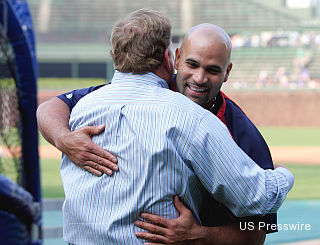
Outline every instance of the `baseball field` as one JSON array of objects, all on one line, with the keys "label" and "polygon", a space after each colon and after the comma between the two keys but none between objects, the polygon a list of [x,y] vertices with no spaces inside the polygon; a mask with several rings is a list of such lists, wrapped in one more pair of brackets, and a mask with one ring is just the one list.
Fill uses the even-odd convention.
[{"label": "baseball field", "polygon": [[[251,90],[245,91],[225,90],[228,96],[238,104],[258,127],[269,146],[274,162],[285,165],[295,176],[295,183],[278,215],[279,224],[287,224],[306,223],[313,227],[311,231],[285,231],[268,235],[265,244],[277,244],[300,241],[298,244],[319,244],[320,233],[318,220],[315,214],[318,212],[320,196],[320,115],[318,111],[320,104],[320,91],[270,91],[263,90],[259,91]],[[43,197],[50,200],[63,198],[64,194],[59,171],[60,166],[61,152],[46,142],[40,135],[40,144],[39,148],[41,165],[41,180]],[[39,83],[39,94],[38,99],[39,103],[67,91],[101,84],[104,79],[41,79]],[[60,235],[45,240],[45,245],[58,244],[64,244],[62,238],[62,215],[61,208],[57,211],[45,211],[43,215],[46,229],[58,229]]]},{"label": "baseball field", "polygon": [[[294,187],[288,196],[288,199],[295,200],[320,199],[320,127],[317,123],[320,117],[317,113],[320,91],[251,91],[247,92],[243,91],[227,91],[227,94],[238,103],[257,126],[264,137],[270,148],[274,163],[284,164],[295,175],[295,183]],[[40,153],[42,190],[44,198],[60,198],[64,196],[62,185],[59,172],[60,165],[61,153],[48,143],[40,136],[40,145],[39,149]],[[103,79],[83,79],[79,80],[65,79],[41,79],[39,82],[39,95],[38,99],[40,103],[58,94],[75,89],[97,85],[102,83]],[[294,101],[299,102],[297,106],[293,104]],[[302,101],[301,98],[309,98]],[[306,117],[313,119],[308,121]]]}]

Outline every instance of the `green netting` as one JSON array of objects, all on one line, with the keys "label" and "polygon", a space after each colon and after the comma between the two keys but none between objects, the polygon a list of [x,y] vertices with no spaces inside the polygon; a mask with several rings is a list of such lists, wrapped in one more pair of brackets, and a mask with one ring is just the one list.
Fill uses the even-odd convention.
[{"label": "green netting", "polygon": [[16,84],[16,73],[13,53],[4,32],[5,28],[0,25],[0,99],[0,173],[5,175],[17,183],[21,185],[22,181],[22,170],[21,149],[20,120],[20,115],[17,89]]}]

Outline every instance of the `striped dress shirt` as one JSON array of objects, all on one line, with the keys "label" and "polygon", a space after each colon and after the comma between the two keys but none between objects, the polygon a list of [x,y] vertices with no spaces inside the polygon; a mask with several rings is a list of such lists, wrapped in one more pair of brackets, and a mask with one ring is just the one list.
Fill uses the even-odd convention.
[{"label": "striped dress shirt", "polygon": [[111,84],[91,93],[80,100],[72,111],[69,124],[72,131],[87,126],[106,124],[105,132],[93,137],[93,141],[116,156],[120,170],[111,176],[96,177],[72,163],[66,155],[62,156],[61,173],[65,194],[63,212],[64,226],[63,231],[64,241],[75,244],[137,244],[145,242],[135,237],[134,233],[140,229],[133,224],[142,212],[148,212],[172,219],[177,218],[178,214],[174,207],[173,198],[176,194],[190,208],[199,222],[199,213],[204,187],[210,192],[215,199],[225,204],[236,216],[263,215],[277,211],[292,185],[283,171],[263,170],[250,159],[235,143],[223,123],[210,112],[202,108],[181,94],[169,90],[166,82],[152,73],[141,75],[116,72]]}]

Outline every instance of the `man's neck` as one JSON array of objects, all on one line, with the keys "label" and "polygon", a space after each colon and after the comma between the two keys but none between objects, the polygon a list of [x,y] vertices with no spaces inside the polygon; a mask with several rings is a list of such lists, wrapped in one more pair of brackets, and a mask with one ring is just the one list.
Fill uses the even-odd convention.
[{"label": "man's neck", "polygon": [[172,79],[168,73],[163,67],[162,64],[160,67],[155,70],[152,71],[153,73],[162,79],[166,81],[168,85],[170,84],[171,80]]},{"label": "man's neck", "polygon": [[220,91],[219,91],[212,104],[212,108],[211,106],[210,110],[213,114],[217,115],[217,114],[221,107],[223,103],[223,99],[221,94]]}]

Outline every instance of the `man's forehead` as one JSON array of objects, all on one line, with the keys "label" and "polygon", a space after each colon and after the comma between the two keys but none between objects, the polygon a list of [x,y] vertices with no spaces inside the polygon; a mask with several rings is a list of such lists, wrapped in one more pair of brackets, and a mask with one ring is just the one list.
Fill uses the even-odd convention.
[{"label": "man's forehead", "polygon": [[182,52],[184,52],[184,55],[188,56],[191,55],[197,55],[214,56],[223,54],[226,55],[227,50],[224,42],[220,40],[209,39],[204,37],[200,38],[197,38],[189,39],[185,44],[183,47]]},{"label": "man's forehead", "polygon": [[[231,52],[232,47],[231,42],[231,41],[228,35],[223,29],[218,26],[211,24],[205,23],[194,27],[189,30],[184,39],[181,46],[182,49],[187,48],[187,50],[190,45],[194,48],[200,47],[205,48],[211,49],[216,47],[224,49],[228,52]],[[224,46],[225,48],[222,47]]]},{"label": "man's forehead", "polygon": [[217,65],[221,66],[225,64],[228,60],[230,58],[230,54],[231,50],[227,46],[225,42],[219,38],[215,39],[215,37],[208,38],[208,35],[202,35],[195,39],[196,35],[186,41],[185,39],[185,44],[181,50],[181,54],[184,60],[192,59],[206,66],[209,65]]}]

